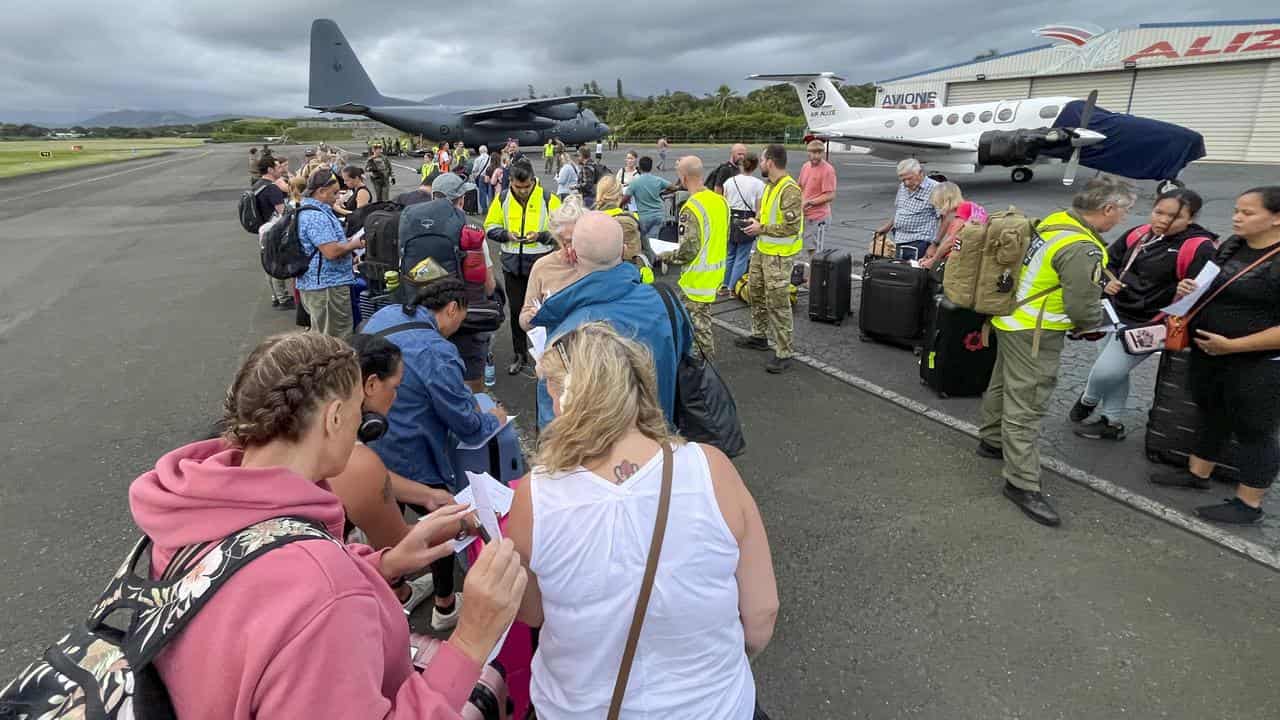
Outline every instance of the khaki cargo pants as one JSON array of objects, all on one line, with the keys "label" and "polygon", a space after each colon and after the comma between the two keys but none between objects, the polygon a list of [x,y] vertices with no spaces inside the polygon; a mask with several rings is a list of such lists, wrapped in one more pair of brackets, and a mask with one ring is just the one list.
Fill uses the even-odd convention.
[{"label": "khaki cargo pants", "polygon": [[751,254],[748,272],[748,286],[751,299],[751,330],[753,336],[766,338],[773,343],[777,358],[790,358],[793,354],[792,342],[793,328],[792,306],[790,296],[790,285],[794,256],[780,256],[768,255],[758,251]]},{"label": "khaki cargo pants", "polygon": [[353,321],[350,290],[350,286],[343,285],[319,290],[303,290],[299,292],[302,303],[311,320],[311,330],[334,337],[345,338],[353,332]]},{"label": "khaki cargo pants", "polygon": [[715,352],[711,309],[712,303],[697,302],[685,297],[684,304],[690,315],[694,340],[693,353],[709,360],[714,359]]},{"label": "khaki cargo pants", "polygon": [[1038,355],[1033,358],[1032,352],[1035,330],[1009,332],[992,328],[997,337],[997,358],[989,385],[983,398],[981,417],[980,438],[989,445],[1004,449],[1003,479],[1022,490],[1039,492],[1041,488],[1039,439],[1042,420],[1057,383],[1061,354],[1065,341],[1065,333],[1058,331],[1042,331]]}]

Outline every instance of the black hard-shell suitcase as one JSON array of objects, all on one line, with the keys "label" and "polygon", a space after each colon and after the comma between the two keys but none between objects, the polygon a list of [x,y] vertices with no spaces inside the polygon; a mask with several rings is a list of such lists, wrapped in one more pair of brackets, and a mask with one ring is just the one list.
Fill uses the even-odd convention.
[{"label": "black hard-shell suitcase", "polygon": [[851,306],[851,289],[852,259],[848,252],[828,248],[816,254],[810,264],[809,289],[809,319],[840,325],[850,312]]},{"label": "black hard-shell suitcase", "polygon": [[982,347],[982,329],[987,317],[970,309],[957,306],[939,293],[935,298],[920,357],[920,376],[922,381],[942,397],[972,397],[982,395],[989,383],[996,359],[996,333],[990,333],[990,347]]},{"label": "black hard-shell suitcase", "polygon": [[470,215],[475,215],[479,213],[478,192],[477,190],[470,190],[464,196],[463,211]]},{"label": "black hard-shell suitcase", "polygon": [[[1188,456],[1194,447],[1201,425],[1199,413],[1189,388],[1189,376],[1190,350],[1178,352],[1161,352],[1151,409],[1148,414],[1145,442],[1145,454],[1153,462],[1181,467],[1187,467]],[[1233,480],[1237,474],[1237,469],[1229,464],[1219,464],[1213,474],[1216,479]],[[1238,444],[1233,438],[1228,449],[1226,463],[1238,456]]]},{"label": "black hard-shell suitcase", "polygon": [[874,340],[914,348],[923,337],[926,323],[926,314],[932,295],[932,280],[929,270],[910,266],[909,262],[884,259],[870,259],[864,265],[859,314],[859,325],[862,340]]}]

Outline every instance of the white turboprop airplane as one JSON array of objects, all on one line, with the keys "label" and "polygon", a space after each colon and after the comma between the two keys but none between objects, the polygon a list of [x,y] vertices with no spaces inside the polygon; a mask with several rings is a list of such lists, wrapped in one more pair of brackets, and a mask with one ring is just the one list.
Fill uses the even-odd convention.
[{"label": "white turboprop airplane", "polygon": [[1067,104],[1080,101],[1070,97],[1045,97],[923,109],[850,108],[832,80],[844,80],[827,72],[811,74],[755,74],[746,79],[770,82],[787,82],[795,88],[806,116],[811,135],[823,140],[841,142],[866,149],[872,155],[889,161],[917,158],[931,171],[974,173],[988,166],[1012,167],[1011,177],[1014,182],[1027,182],[1033,178],[1032,165],[1063,162],[1040,154],[1043,149],[1074,147],[1062,183],[1072,185],[1078,168],[1081,148],[1103,142],[1106,135],[1086,129],[1096,101],[1096,91],[1090,95],[1081,113],[1079,127],[1052,127]]}]

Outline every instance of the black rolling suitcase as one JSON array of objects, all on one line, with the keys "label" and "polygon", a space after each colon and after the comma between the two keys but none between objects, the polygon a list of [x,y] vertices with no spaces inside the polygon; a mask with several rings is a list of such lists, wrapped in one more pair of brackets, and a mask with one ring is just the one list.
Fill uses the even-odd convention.
[{"label": "black rolling suitcase", "polygon": [[478,190],[469,190],[464,196],[463,210],[466,214],[475,215],[479,214]]},{"label": "black rolling suitcase", "polygon": [[920,376],[922,381],[942,397],[973,397],[982,395],[989,383],[996,359],[995,332],[990,334],[990,347],[982,347],[982,329],[987,317],[970,309],[957,306],[940,293],[935,297],[920,356]]},{"label": "black rolling suitcase", "polygon": [[851,289],[852,259],[848,252],[828,248],[816,254],[810,264],[809,289],[809,319],[840,325],[851,310]]},{"label": "black rolling suitcase", "polygon": [[927,269],[913,267],[906,261],[873,258],[865,261],[859,312],[859,326],[862,340],[875,340],[891,344],[914,348],[923,337],[926,323],[926,314],[932,298],[932,277]]},{"label": "black rolling suitcase", "polygon": [[[1172,352],[1161,352],[1152,405],[1148,417],[1145,440],[1145,454],[1153,462],[1186,468],[1189,454],[1194,447],[1201,425],[1199,414],[1189,389],[1189,373],[1190,351]],[[1237,469],[1229,464],[1218,464],[1214,472],[1214,479],[1233,480],[1237,474]],[[1233,438],[1227,452],[1226,463],[1238,456],[1238,445]]]}]

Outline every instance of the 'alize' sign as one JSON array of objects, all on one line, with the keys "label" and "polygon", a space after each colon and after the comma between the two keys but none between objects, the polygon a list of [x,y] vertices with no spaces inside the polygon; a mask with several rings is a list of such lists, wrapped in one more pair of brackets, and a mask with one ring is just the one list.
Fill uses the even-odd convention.
[{"label": "'alize' sign", "polygon": [[1225,46],[1218,48],[1209,47],[1212,40],[1211,36],[1197,37],[1184,52],[1179,53],[1170,42],[1162,40],[1123,60],[1123,62],[1133,62],[1146,58],[1167,58],[1171,59],[1201,57],[1228,54],[1273,51],[1280,51],[1280,28],[1253,32],[1253,31],[1237,33]]}]

